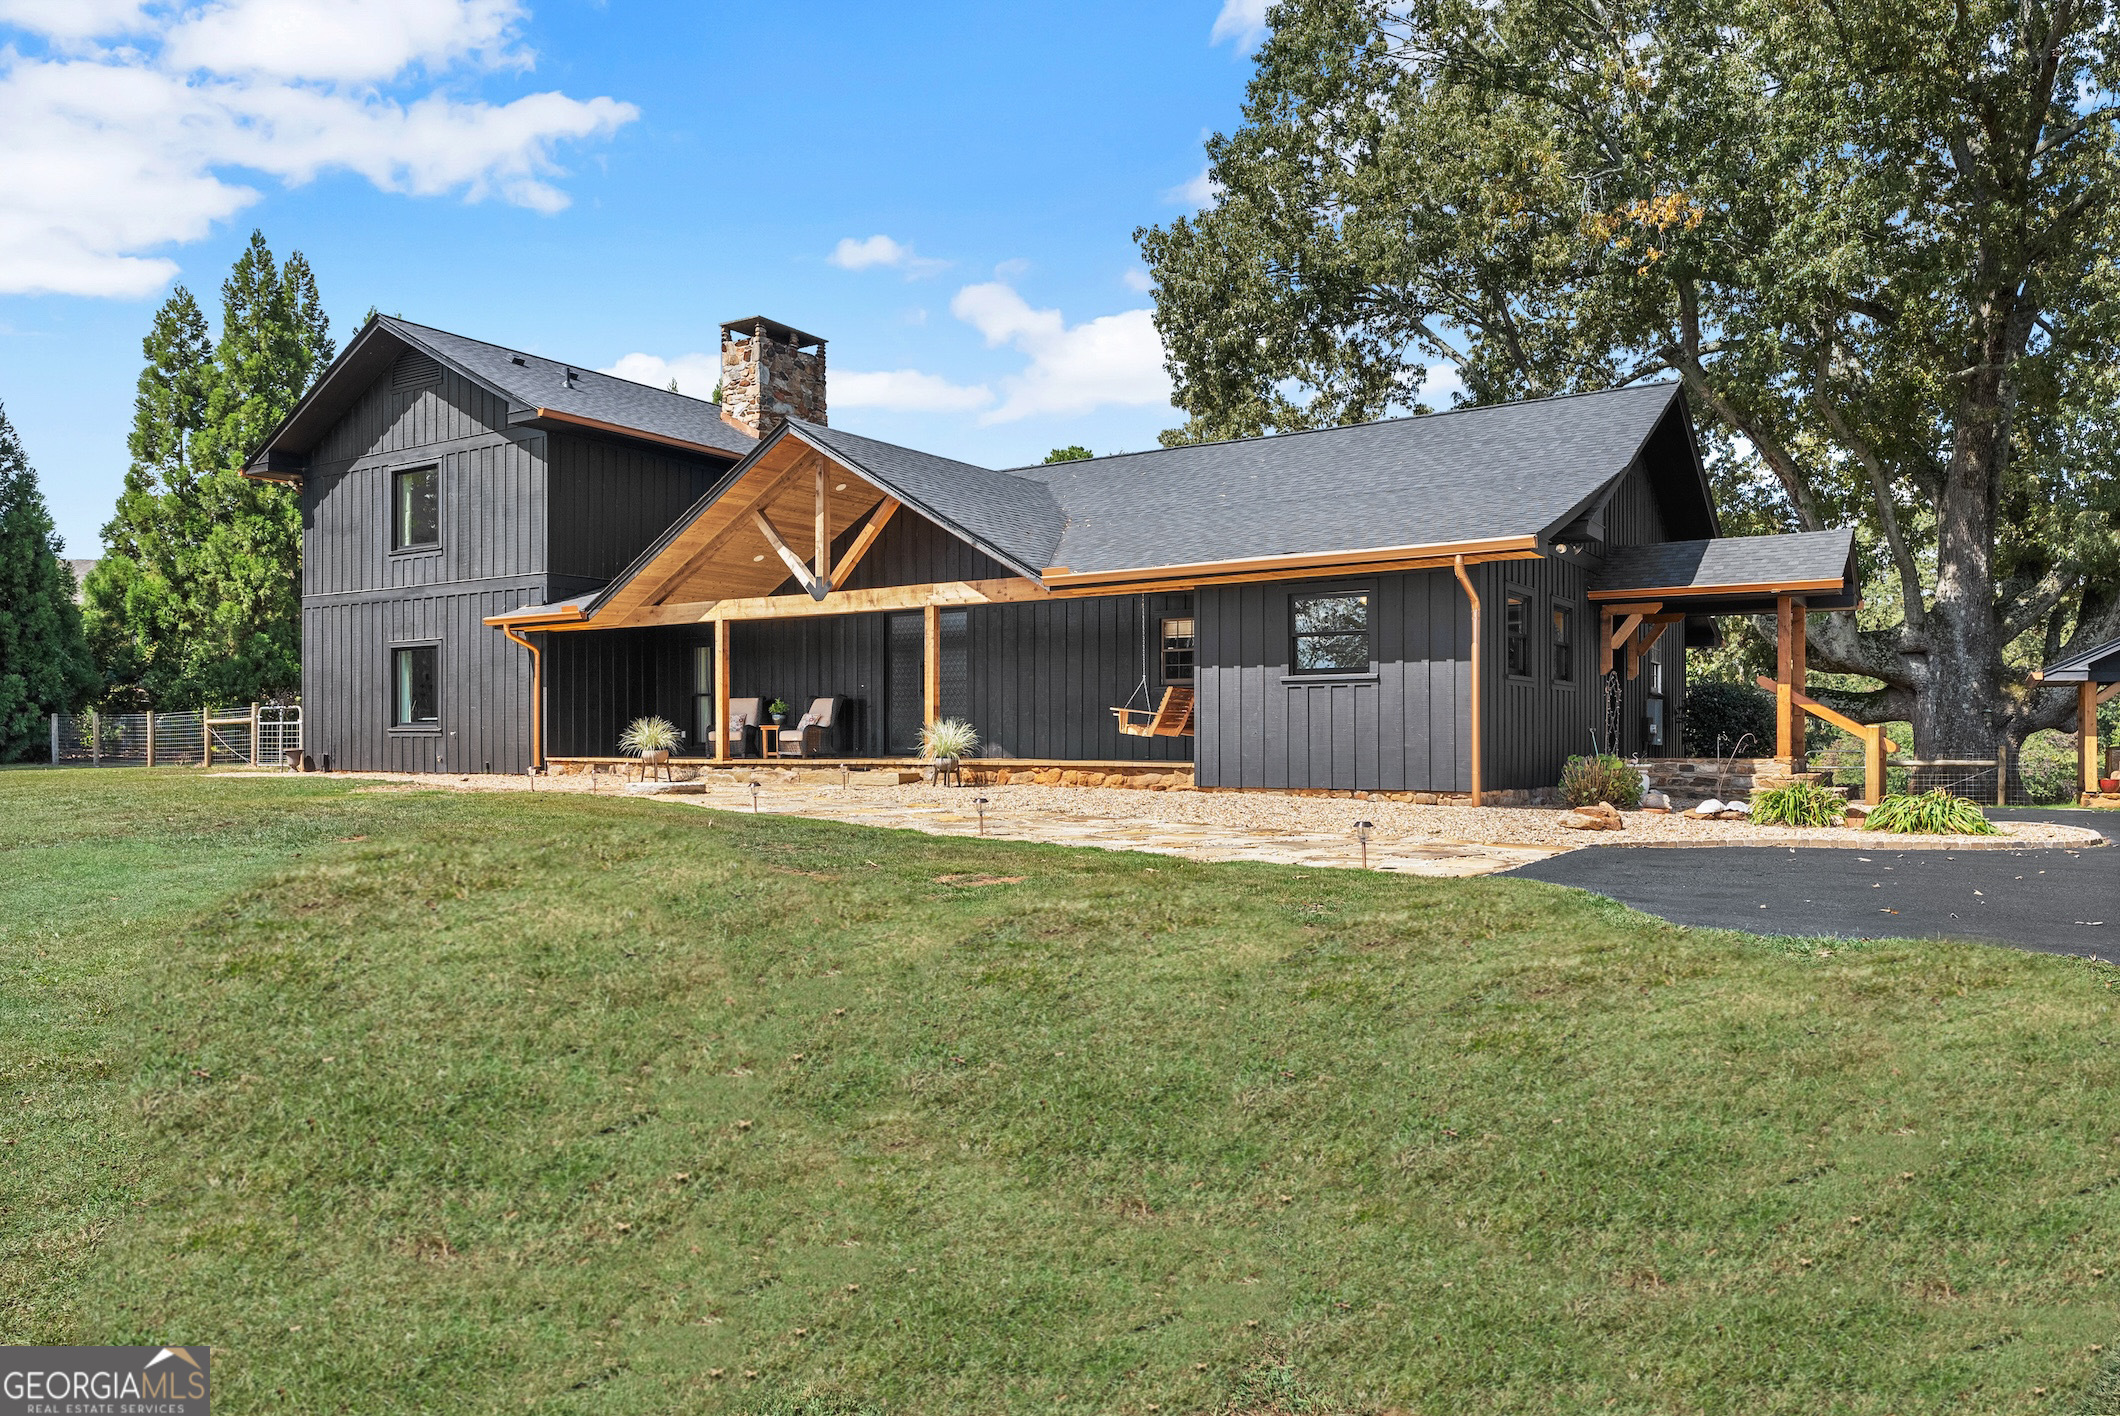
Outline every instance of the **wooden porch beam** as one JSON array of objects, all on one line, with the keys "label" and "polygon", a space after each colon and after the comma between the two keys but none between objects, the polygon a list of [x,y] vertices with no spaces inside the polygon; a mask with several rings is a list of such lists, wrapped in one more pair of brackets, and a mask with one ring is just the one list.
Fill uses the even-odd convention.
[{"label": "wooden porch beam", "polygon": [[1806,657],[1806,609],[1800,598],[1789,595],[1777,596],[1776,756],[1787,761],[1792,772],[1802,770],[1804,756],[1801,714],[1794,699],[1804,692],[1807,678]]},{"label": "wooden porch beam", "polygon": [[1031,582],[1016,578],[974,581],[955,581],[851,591],[835,591],[823,601],[813,601],[807,596],[772,596],[724,600],[705,604],[703,619],[746,621],[812,617],[919,609],[932,605],[947,608],[1041,600],[1049,597],[1048,592]]},{"label": "wooden porch beam", "polygon": [[659,581],[646,595],[633,600],[634,605],[657,605],[725,545],[743,526],[745,512],[766,507],[792,481],[799,468],[792,468],[770,478],[757,492],[743,504],[719,530],[710,534],[698,550],[687,556],[679,566]]},{"label": "wooden porch beam", "polygon": [[2097,709],[2100,696],[2097,685],[2087,679],[2079,684],[2079,755],[2082,781],[2081,788],[2084,793],[2097,793],[2101,767],[2098,736]]},{"label": "wooden porch beam", "polygon": [[824,599],[831,589],[829,583],[820,579],[802,559],[791,549],[762,509],[752,509],[751,516],[754,524],[793,575],[815,601]]}]

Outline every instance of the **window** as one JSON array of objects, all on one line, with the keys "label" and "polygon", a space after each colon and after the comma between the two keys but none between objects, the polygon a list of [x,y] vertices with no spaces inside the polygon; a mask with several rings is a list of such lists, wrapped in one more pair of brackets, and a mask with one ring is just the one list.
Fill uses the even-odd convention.
[{"label": "window", "polygon": [[1558,685],[1574,684],[1575,680],[1575,614],[1573,606],[1556,601],[1552,609],[1553,645],[1553,682]]},{"label": "window", "polygon": [[1161,623],[1163,682],[1175,684],[1193,683],[1195,675],[1195,621],[1188,618],[1165,618]]},{"label": "window", "polygon": [[1659,649],[1652,651],[1648,660],[1649,676],[1649,685],[1648,692],[1653,695],[1663,695],[1665,691],[1664,663]]},{"label": "window", "polygon": [[713,736],[715,703],[714,690],[714,650],[712,645],[695,645],[693,656],[693,669],[695,712],[694,736],[696,741],[702,744],[711,743]]},{"label": "window", "polygon": [[1645,733],[1648,747],[1661,747],[1665,740],[1665,700],[1659,697],[1654,697],[1647,700],[1646,708]]},{"label": "window", "polygon": [[1365,673],[1372,667],[1369,643],[1369,596],[1366,591],[1293,597],[1293,666],[1296,673]]},{"label": "window", "polygon": [[393,475],[393,551],[439,545],[439,468],[427,467],[398,472]]},{"label": "window", "polygon": [[1512,677],[1527,678],[1532,676],[1529,623],[1531,610],[1530,596],[1528,592],[1512,588],[1507,593],[1505,604],[1505,665],[1507,674]]},{"label": "window", "polygon": [[399,727],[421,727],[438,725],[438,645],[423,645],[393,649],[393,725]]}]

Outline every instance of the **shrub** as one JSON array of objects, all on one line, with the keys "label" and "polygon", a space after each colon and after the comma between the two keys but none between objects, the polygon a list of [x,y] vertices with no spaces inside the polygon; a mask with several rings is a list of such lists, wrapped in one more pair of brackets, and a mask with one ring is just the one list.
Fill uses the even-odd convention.
[{"label": "shrub", "polygon": [[1823,827],[1838,824],[1846,813],[1846,805],[1843,799],[1822,787],[1808,782],[1795,782],[1787,786],[1756,792],[1751,800],[1751,817],[1753,821],[1766,824],[1780,824],[1796,827]]},{"label": "shrub", "polygon": [[1895,833],[1993,835],[2001,834],[1988,820],[1978,804],[1937,789],[1918,795],[1888,797],[1870,811],[1865,824],[1868,829]]},{"label": "shrub", "polygon": [[2080,787],[2080,765],[2073,736],[2047,731],[2031,735],[2020,748],[2017,763],[2023,787],[2029,801],[2035,804],[2075,804]]},{"label": "shrub", "polygon": [[640,756],[655,752],[673,750],[680,744],[681,736],[675,725],[657,715],[635,719],[621,735],[618,741],[619,748],[624,754]]},{"label": "shrub", "polygon": [[972,725],[964,720],[944,718],[927,725],[921,731],[922,754],[928,759],[969,757],[978,750],[979,737]]},{"label": "shrub", "polygon": [[1749,734],[1753,740],[1745,749],[1753,756],[1771,753],[1775,738],[1775,701],[1773,696],[1751,684],[1712,681],[1702,681],[1688,684],[1683,711],[1683,734],[1688,751],[1699,756],[1717,756],[1730,751],[1743,736]]},{"label": "shrub", "polygon": [[1644,788],[1644,780],[1640,772],[1616,756],[1603,755],[1595,757],[1573,756],[1565,764],[1559,790],[1567,805],[1577,807],[1592,805],[1602,801],[1621,808],[1631,808],[1639,805]]}]

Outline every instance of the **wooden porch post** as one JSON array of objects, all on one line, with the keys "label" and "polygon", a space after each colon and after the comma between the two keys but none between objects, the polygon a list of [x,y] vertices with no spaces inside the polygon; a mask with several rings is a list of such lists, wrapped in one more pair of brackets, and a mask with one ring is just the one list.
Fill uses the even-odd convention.
[{"label": "wooden porch post", "polygon": [[1806,661],[1806,607],[1793,596],[1780,595],[1777,600],[1776,757],[1787,760],[1791,772],[1802,771],[1804,764],[1804,724],[1795,696],[1805,691],[1807,674]]},{"label": "wooden porch post", "polygon": [[729,758],[730,669],[729,664],[730,620],[717,618],[714,623],[715,762],[726,762]]},{"label": "wooden porch post", "polygon": [[1882,802],[1886,781],[1886,757],[1883,725],[1873,724],[1863,736],[1865,777],[1864,800],[1866,804],[1874,806]]},{"label": "wooden porch post", "polygon": [[940,606],[930,602],[924,608],[923,720],[928,725],[940,719]]},{"label": "wooden porch post", "polygon": [[2098,686],[2087,678],[2079,686],[2079,747],[2083,793],[2097,793],[2100,771],[2097,714]]},{"label": "wooden porch post", "polygon": [[[1482,738],[1481,605],[1480,598],[1467,572],[1463,555],[1455,557],[1455,573],[1468,598],[1470,610],[1470,788],[1471,806],[1483,806]],[[1609,637],[1605,637],[1605,659],[1609,668],[1610,651]],[[1605,625],[1609,629],[1609,615]]]}]

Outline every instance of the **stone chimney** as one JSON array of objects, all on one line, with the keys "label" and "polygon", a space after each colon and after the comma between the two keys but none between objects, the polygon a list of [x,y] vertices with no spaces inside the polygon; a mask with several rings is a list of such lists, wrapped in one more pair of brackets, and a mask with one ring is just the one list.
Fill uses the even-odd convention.
[{"label": "stone chimney", "polygon": [[791,416],[821,424],[827,422],[825,340],[761,317],[751,317],[721,325],[721,415],[724,421],[755,438],[765,438]]}]

